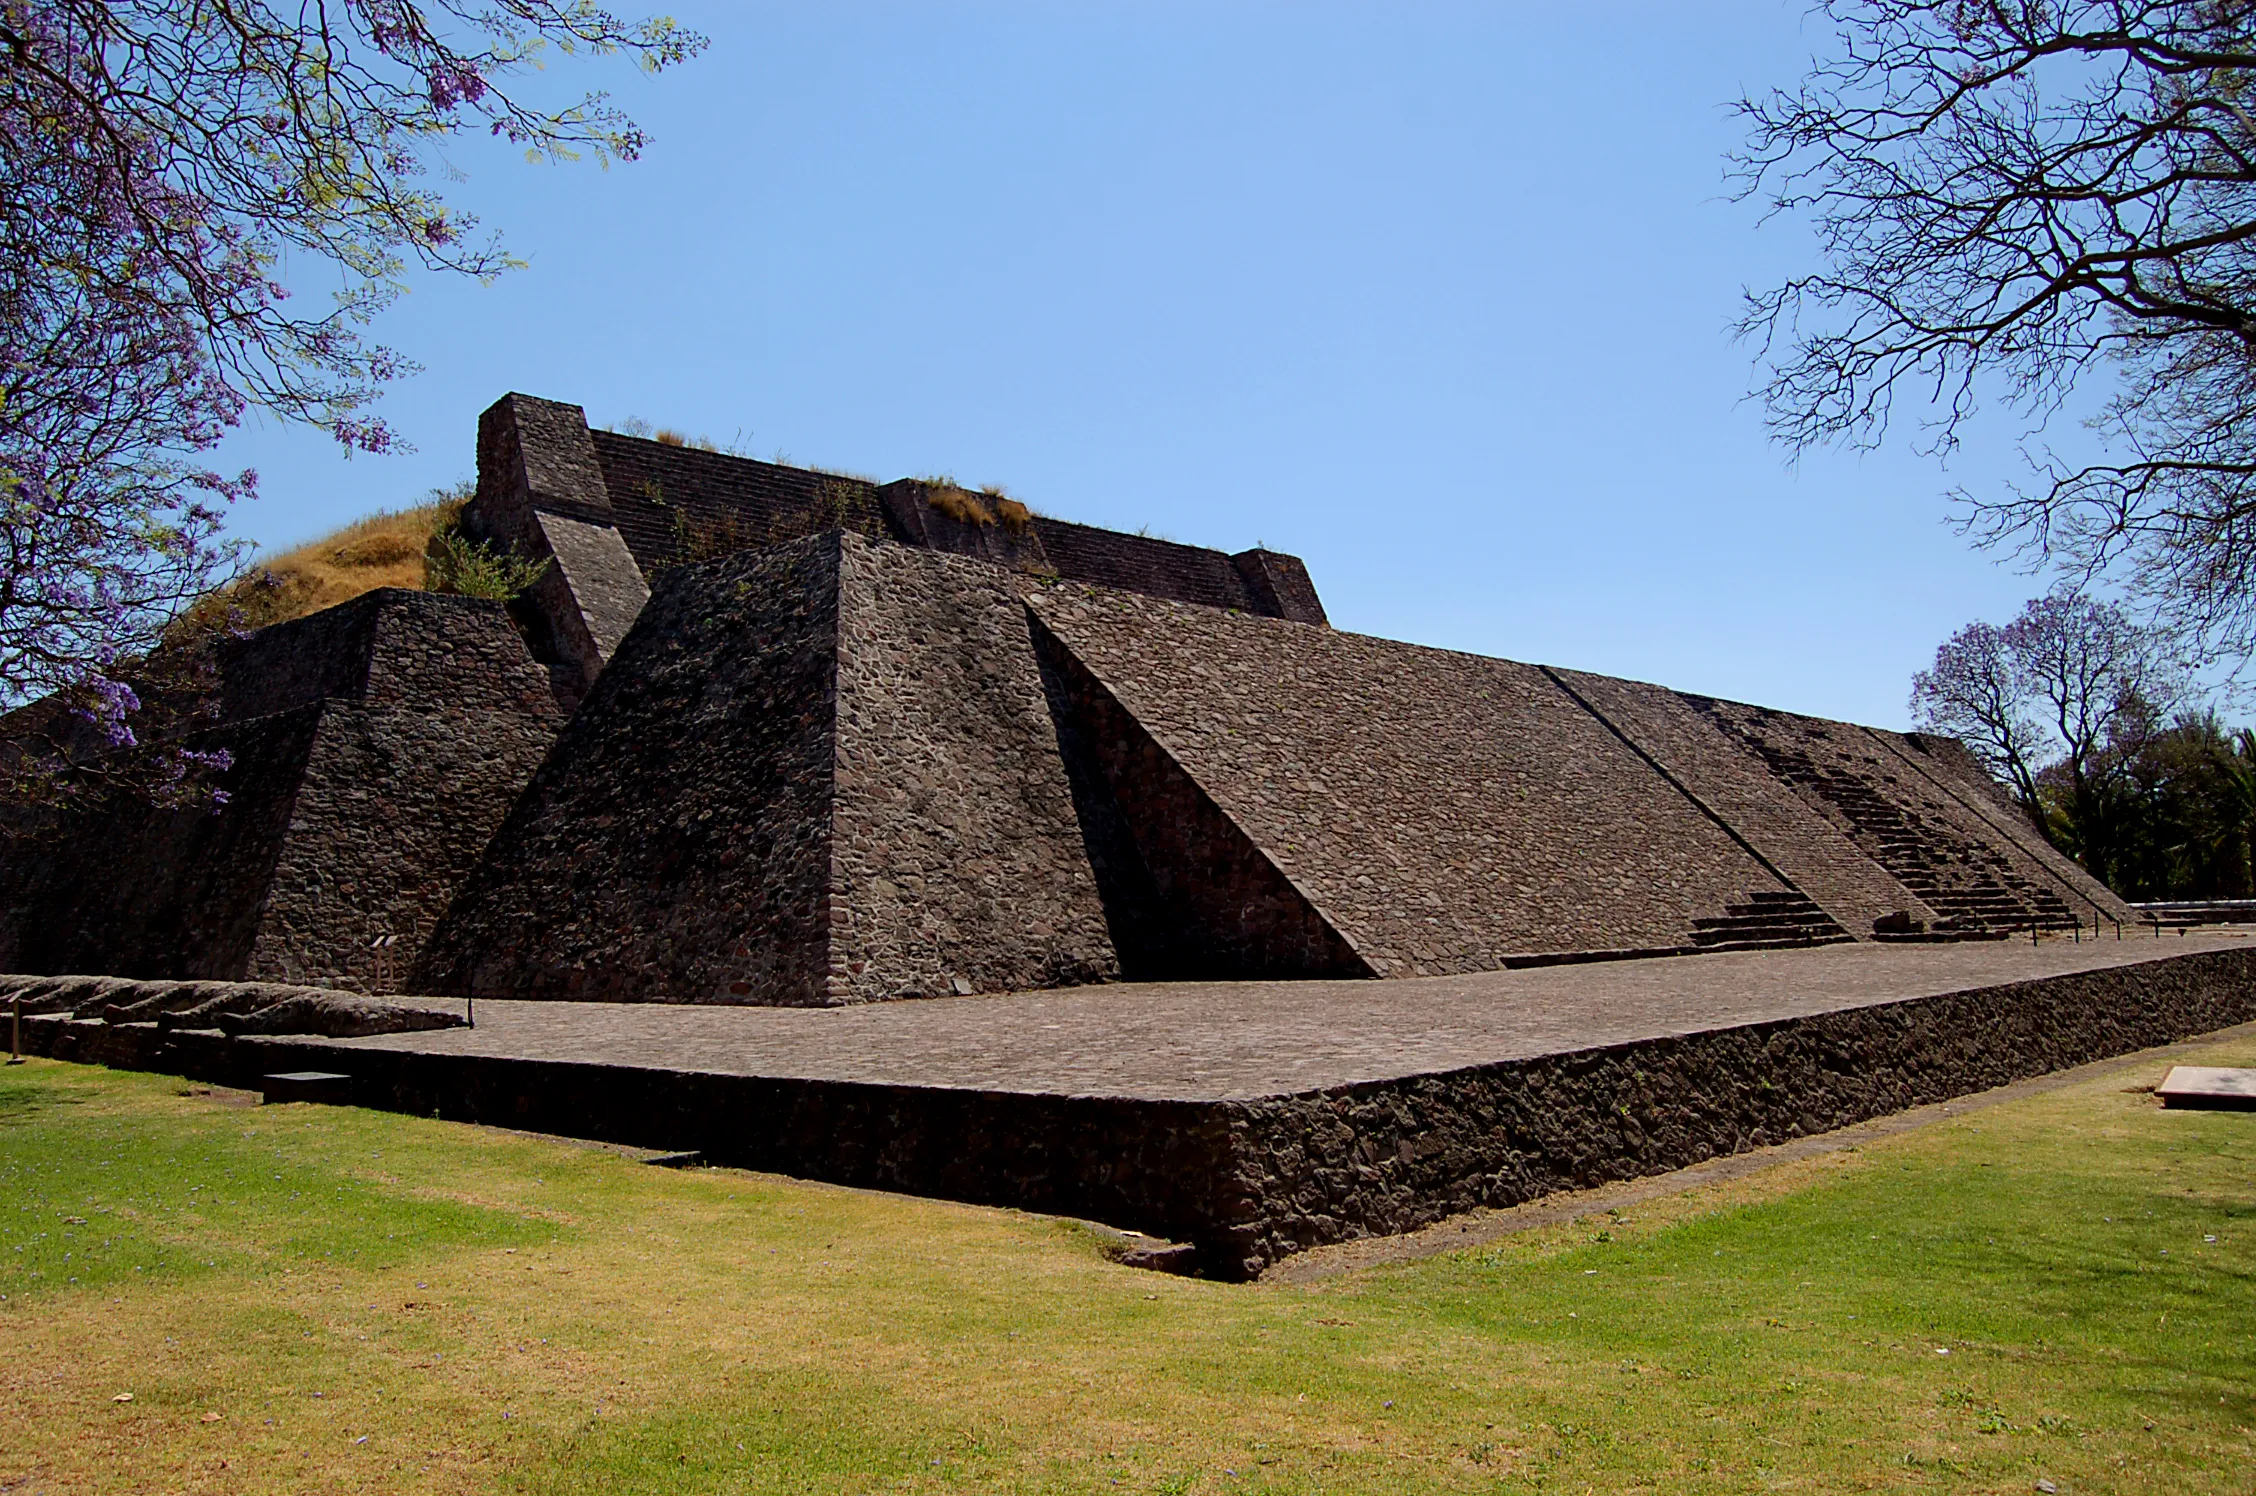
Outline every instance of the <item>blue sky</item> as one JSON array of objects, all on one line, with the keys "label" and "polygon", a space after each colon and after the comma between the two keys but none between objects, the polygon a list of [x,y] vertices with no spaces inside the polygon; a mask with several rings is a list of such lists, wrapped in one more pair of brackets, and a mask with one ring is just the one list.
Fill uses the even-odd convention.
[{"label": "blue sky", "polygon": [[424,280],[381,324],[383,338],[426,366],[384,403],[414,454],[344,460],[326,439],[254,423],[221,456],[261,470],[264,496],[237,514],[236,531],[277,549],[473,472],[476,413],[510,389],[581,403],[599,425],[634,417],[782,458],[888,477],[939,473],[1002,486],[1046,513],[1236,550],[1260,542],[1304,556],[1339,628],[1628,676],[1793,709],[1903,726],[1909,677],[1951,630],[1978,616],[2004,622],[2041,584],[1972,549],[1947,527],[1949,487],[1995,483],[2018,470],[2010,429],[1980,433],[1948,470],[1910,453],[1822,454],[1790,467],[1745,399],[1750,355],[1727,336],[1740,294],[1808,263],[1805,235],[1726,197],[1722,157],[1738,137],[1724,104],[1743,89],[1791,82],[1823,39],[1796,4],[1580,7],[1292,4],[710,6],[683,0],[673,13],[714,39],[703,58],[654,80],[603,63],[560,68],[548,88],[600,80],[653,134],[649,155],[628,167],[540,166],[472,142],[454,198],[502,229],[530,267],[487,287]]}]

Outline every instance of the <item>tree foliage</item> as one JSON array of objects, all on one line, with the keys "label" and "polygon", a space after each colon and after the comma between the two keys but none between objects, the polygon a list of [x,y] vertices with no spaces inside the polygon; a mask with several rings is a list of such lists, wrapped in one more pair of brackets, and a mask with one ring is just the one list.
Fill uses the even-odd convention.
[{"label": "tree foliage", "polygon": [[1899,414],[1913,414],[1931,448],[1948,451],[1985,397],[2043,430],[2090,374],[2108,381],[2111,396],[2091,422],[2105,441],[2102,461],[2068,462],[2032,445],[2033,479],[2009,491],[1965,496],[1978,535],[2089,578],[2111,571],[2166,618],[2217,649],[2246,653],[2256,631],[2256,0],[1826,0],[1835,46],[1798,87],[1740,101],[1750,137],[1736,164],[1741,189],[1814,226],[1824,267],[1750,298],[1740,330],[1761,348],[1771,429],[1790,447],[1883,441]]},{"label": "tree foliage", "polygon": [[2013,621],[2001,627],[1977,621],[1941,645],[1932,668],[1915,675],[1911,703],[1917,726],[1965,741],[2005,781],[2032,822],[2060,849],[2128,898],[2244,897],[2251,891],[2251,837],[2256,834],[2256,733],[2227,731],[2214,713],[2185,707],[2186,685],[2164,637],[2112,605],[2073,593],[2033,599]]},{"label": "tree foliage", "polygon": [[[535,158],[635,159],[646,137],[598,93],[555,108],[527,103],[517,84],[537,74],[545,54],[627,54],[654,70],[690,56],[703,41],[663,18],[629,22],[586,0],[356,0],[306,6],[230,0],[0,0],[0,44],[6,47],[0,108],[15,135],[70,152],[82,173],[84,192],[38,219],[18,215],[0,254],[84,284],[90,298],[179,318],[199,334],[216,377],[240,397],[376,450],[392,438],[364,407],[403,362],[362,335],[371,318],[402,291],[408,265],[487,278],[512,264],[496,238],[477,234],[475,217],[449,207],[430,184],[447,173],[444,144],[469,129],[520,143]],[[290,254],[341,272],[340,288],[324,303],[302,306],[277,277]]]},{"label": "tree foliage", "polygon": [[2107,751],[2120,760],[2120,772],[2109,775],[2107,793],[2079,814],[2068,783],[2050,768],[2039,777],[2046,826],[2054,841],[2125,896],[2132,899],[2245,898],[2256,892],[2251,863],[2252,839],[2256,839],[2256,732],[2228,730],[2213,712],[2185,712],[2164,727]]},{"label": "tree foliage", "polygon": [[[132,748],[150,651],[187,602],[226,580],[239,555],[219,538],[225,504],[256,491],[254,473],[223,477],[198,462],[252,406],[327,430],[356,450],[386,451],[395,439],[368,407],[383,385],[411,366],[366,336],[371,320],[402,291],[411,269],[489,277],[512,264],[502,245],[433,188],[452,169],[441,152],[467,130],[502,136],[538,158],[634,159],[645,137],[599,93],[551,106],[522,93],[549,55],[624,54],[654,70],[692,55],[703,41],[662,18],[629,22],[586,0],[354,0],[298,7],[229,0],[0,0],[0,708],[47,697],[51,708],[10,720],[7,777],[19,791],[84,763],[85,745]],[[329,297],[292,295],[318,271],[336,277]]]},{"label": "tree foliage", "polygon": [[2034,820],[2044,820],[2040,775],[2049,772],[2066,784],[2077,807],[2090,807],[2109,792],[2122,769],[2120,752],[2141,743],[2176,706],[2184,688],[2162,638],[2112,605],[2074,593],[2032,599],[2017,618],[2003,628],[1976,621],[1941,645],[1932,668],[1915,675],[1910,707],[1920,728],[1962,739],[1999,774]]}]

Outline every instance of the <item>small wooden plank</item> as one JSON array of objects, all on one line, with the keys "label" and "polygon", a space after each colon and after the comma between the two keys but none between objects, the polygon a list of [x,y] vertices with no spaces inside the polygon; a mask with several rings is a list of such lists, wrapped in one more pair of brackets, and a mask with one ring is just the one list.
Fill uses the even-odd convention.
[{"label": "small wooden plank", "polygon": [[2174,1066],[2155,1092],[2166,1107],[2201,1109],[2256,1110],[2256,1069],[2194,1066]]}]

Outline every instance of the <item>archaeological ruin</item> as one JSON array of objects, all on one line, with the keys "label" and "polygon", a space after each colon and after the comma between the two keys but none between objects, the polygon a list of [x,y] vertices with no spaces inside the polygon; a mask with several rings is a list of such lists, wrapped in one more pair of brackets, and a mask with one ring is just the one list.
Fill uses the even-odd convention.
[{"label": "archaeological ruin", "polygon": [[[577,407],[511,394],[483,414],[467,532],[549,566],[514,603],[387,589],[231,643],[218,718],[196,734],[235,755],[223,814],[135,809],[0,862],[0,965],[43,1052],[240,1079],[279,1070],[334,1071],[354,1101],[697,1151],[716,1161],[1094,1216],[1185,1240],[1204,1271],[1241,1277],[1301,1247],[1742,1148],[2256,1016],[2238,937],[2130,942],[2131,909],[2039,836],[1961,744],[1333,630],[1303,563],[1278,551],[1223,552],[1069,523],[939,481],[869,482],[591,428]],[[294,1031],[253,1017],[316,993],[412,996],[440,1021]]]}]

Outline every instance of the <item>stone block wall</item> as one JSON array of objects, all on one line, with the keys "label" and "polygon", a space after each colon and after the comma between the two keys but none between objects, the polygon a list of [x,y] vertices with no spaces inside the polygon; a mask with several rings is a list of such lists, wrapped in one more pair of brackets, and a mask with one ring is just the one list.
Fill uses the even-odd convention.
[{"label": "stone block wall", "polygon": [[81,816],[59,836],[11,844],[0,864],[0,969],[30,973],[97,972],[127,977],[240,979],[250,971],[276,861],[289,836],[296,797],[325,709],[317,703],[196,733],[188,742],[201,749],[226,748],[235,758],[219,785],[231,796],[224,812],[158,809],[143,803],[124,803],[104,814]]},{"label": "stone block wall", "polygon": [[1035,592],[1029,604],[1040,623],[1375,973],[1390,976],[1490,969],[1517,955],[1682,948],[1695,920],[1755,892],[1785,887],[1771,871],[1542,672],[1530,666],[1063,584]]},{"label": "stone block wall", "polygon": [[1805,893],[1855,937],[1870,939],[1877,919],[1900,912],[1931,926],[1941,917],[1733,739],[1726,737],[1692,702],[1667,688],[1546,667],[1546,673],[1645,753],[1790,884]]},{"label": "stone block wall", "polygon": [[392,988],[546,749],[560,723],[546,681],[496,602],[384,589],[315,616],[259,631],[223,656],[222,721],[191,736],[194,747],[229,750],[235,761],[219,782],[231,798],[219,813],[123,805],[50,843],[13,849],[0,876],[0,965],[27,972],[100,971],[136,977],[372,981],[371,940],[395,935],[384,985]]},{"label": "stone block wall", "polygon": [[655,441],[602,430],[589,430],[615,521],[646,578],[677,564],[711,559],[729,551],[785,543],[833,528],[873,536],[887,532],[874,487],[865,480]]},{"label": "stone block wall", "polygon": [[838,536],[832,535],[663,573],[656,595],[513,808],[425,949],[415,977],[425,991],[548,998],[819,1004],[828,998],[829,880],[838,634]]},{"label": "stone block wall", "polygon": [[1035,631],[1058,737],[1123,975],[1132,980],[1281,979],[1372,976],[1377,974],[1313,901],[1144,728],[1127,708],[1036,617]]},{"label": "stone block wall", "polygon": [[468,882],[417,976],[430,990],[480,995],[809,1005],[1106,980],[1119,972],[1030,644],[1026,614],[1006,571],[835,532],[787,545],[666,571],[651,605]]},{"label": "stone block wall", "polygon": [[462,528],[474,538],[526,559],[548,563],[540,577],[511,607],[536,659],[549,671],[555,699],[567,713],[576,706],[617,647],[648,597],[647,581],[619,529],[600,462],[580,407],[510,394],[483,413],[478,426],[478,491],[462,515]]},{"label": "stone block wall", "polygon": [[1239,555],[1036,516],[1018,523],[961,518],[936,502],[933,481],[907,478],[880,486],[865,479],[759,461],[713,450],[590,429],[580,407],[511,393],[480,417],[478,495],[463,517],[470,533],[552,565],[515,608],[536,655],[553,673],[558,701],[575,709],[635,619],[657,574],[671,567],[834,530],[987,561],[1010,571],[1099,584],[1204,605],[1324,625],[1324,610],[1305,566],[1295,557],[1258,548]]},{"label": "stone block wall", "polygon": [[2224,951],[2081,972],[1473,1068],[1231,1104],[1227,1161],[1202,1226],[1157,1225],[1196,1238],[1217,1276],[1247,1276],[1302,1248],[1362,1236],[1406,1232],[1471,1209],[1511,1206],[1553,1192],[1668,1171],[2097,1060],[2216,1031],[2256,1016],[2256,952]]},{"label": "stone block wall", "polygon": [[1018,578],[972,561],[844,536],[838,541],[841,566],[834,810],[832,824],[830,998],[837,1001],[1035,988],[1117,978],[1121,973],[1034,655]]},{"label": "stone block wall", "polygon": [[[553,714],[436,710],[331,702],[324,704],[265,894],[254,942],[239,977],[256,981],[297,981],[349,975],[383,991],[403,991],[408,967],[551,742],[557,724]],[[378,986],[369,946],[379,936],[395,936]]]}]

